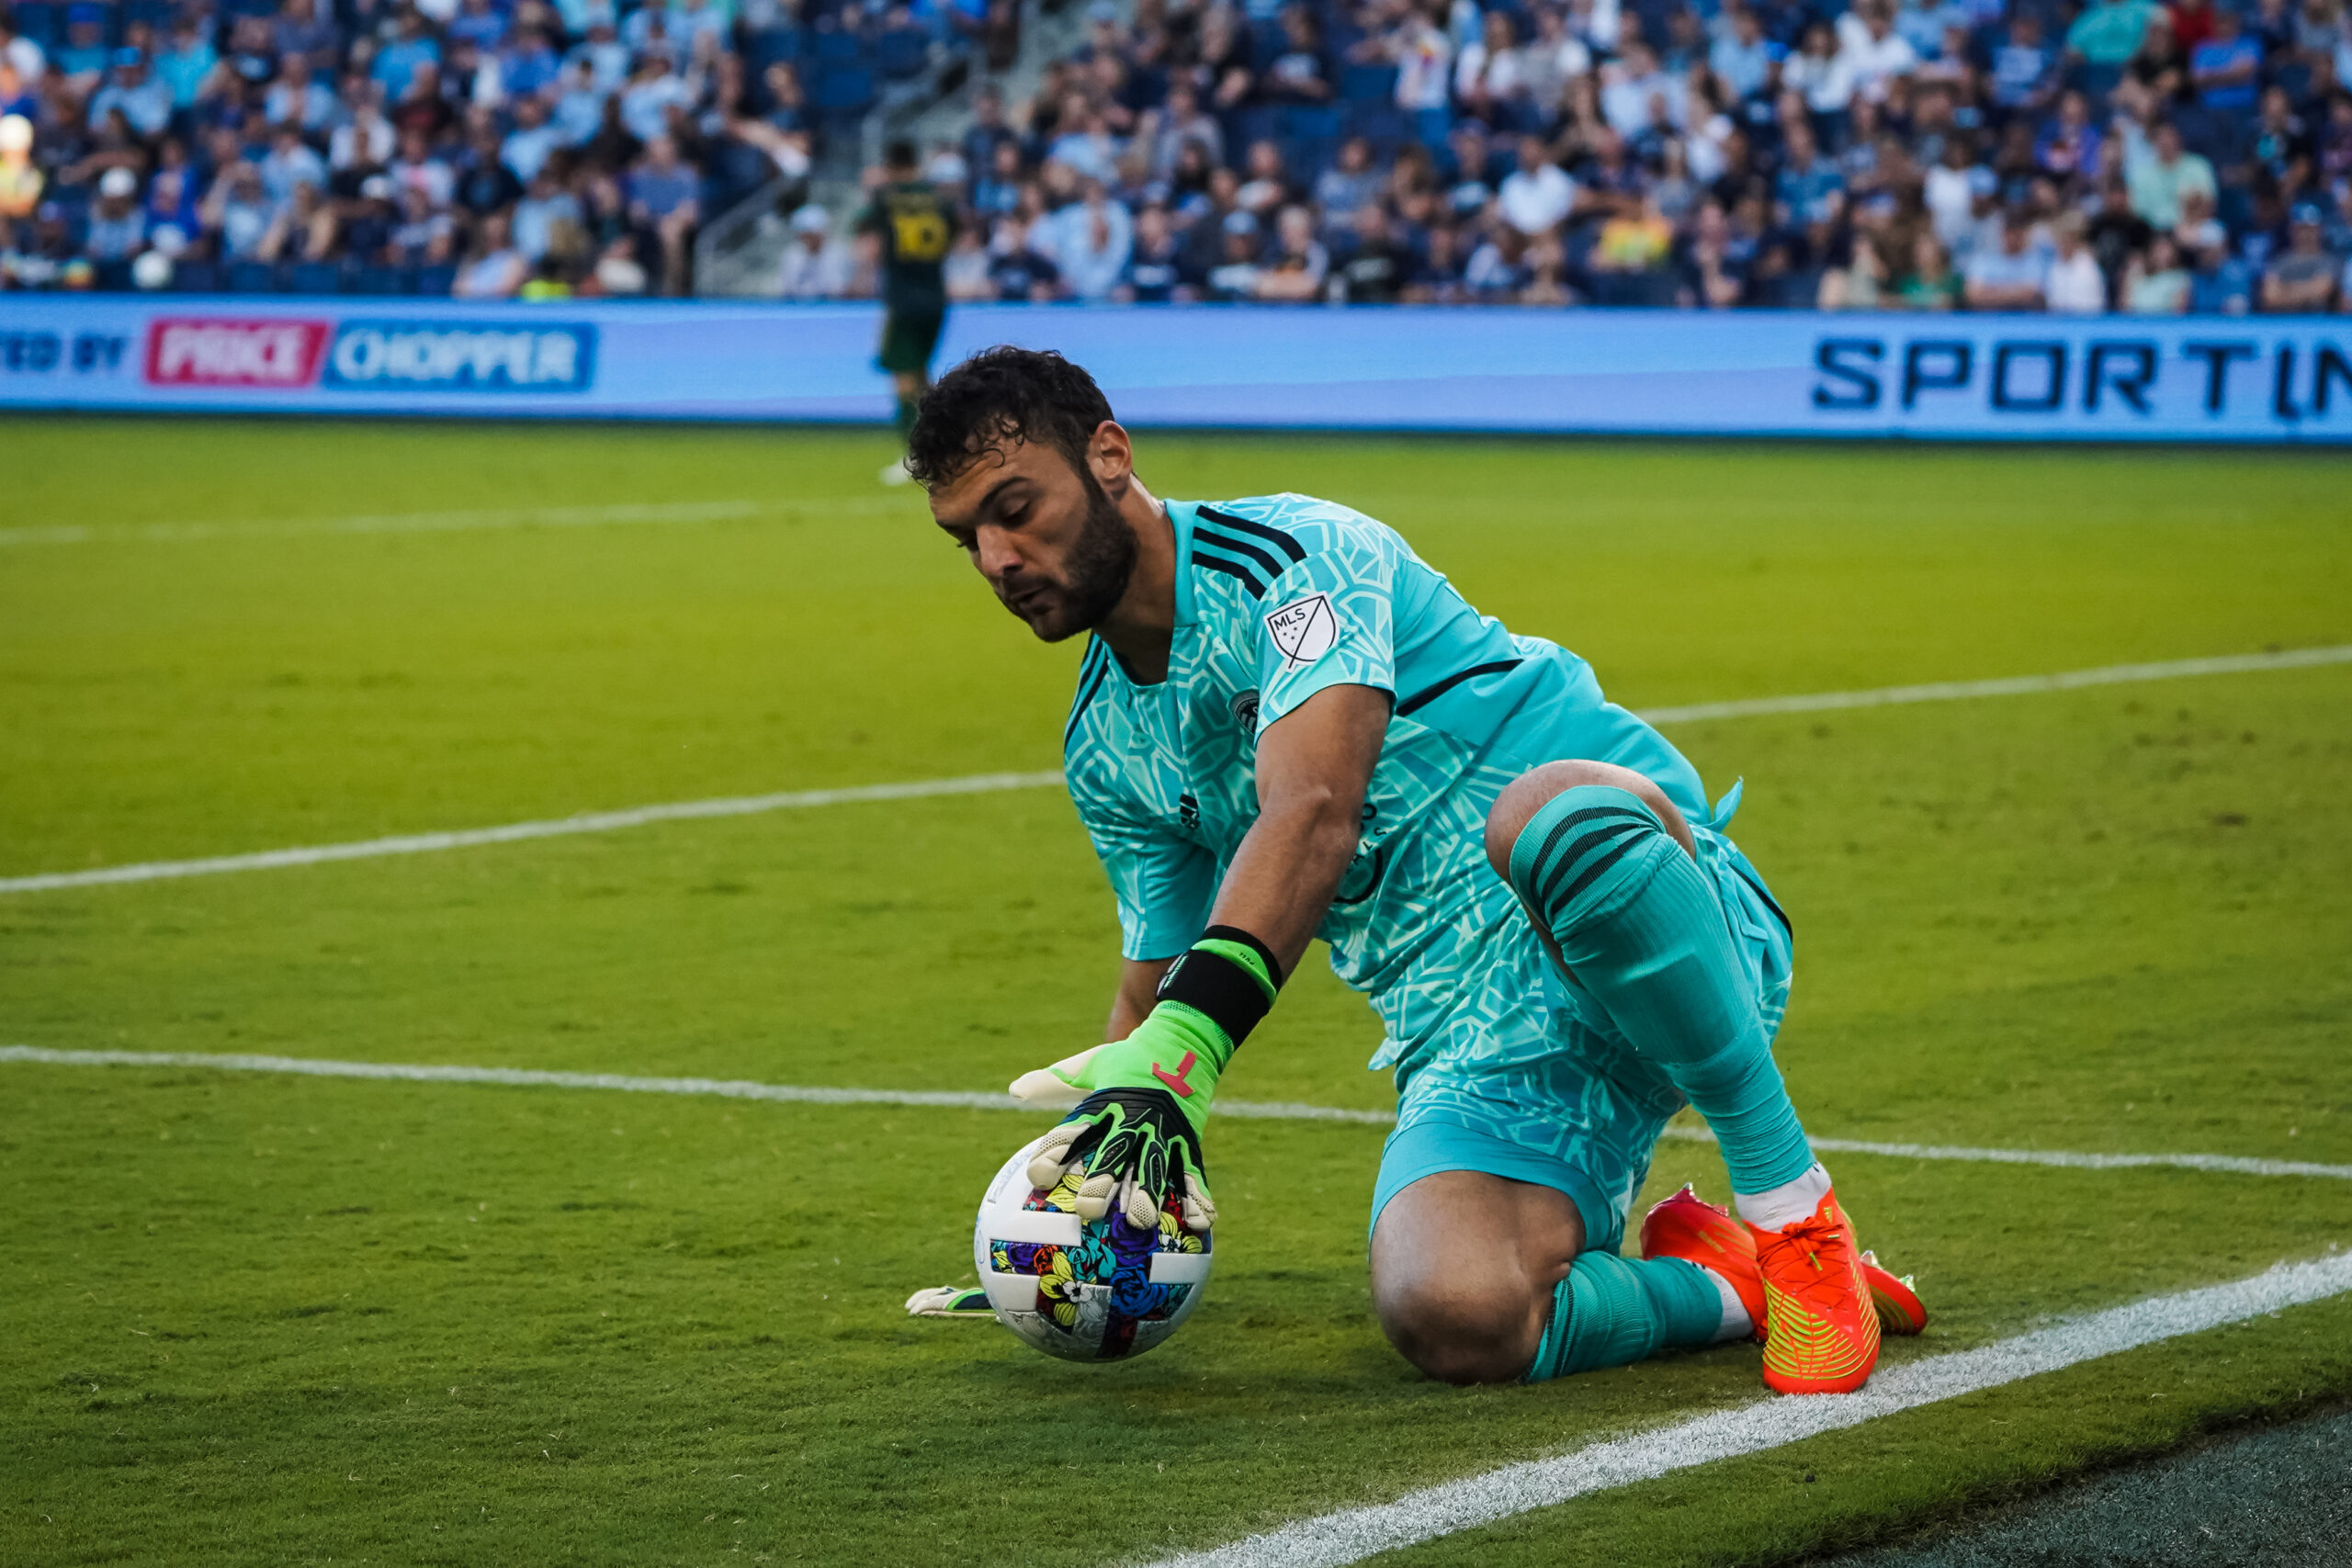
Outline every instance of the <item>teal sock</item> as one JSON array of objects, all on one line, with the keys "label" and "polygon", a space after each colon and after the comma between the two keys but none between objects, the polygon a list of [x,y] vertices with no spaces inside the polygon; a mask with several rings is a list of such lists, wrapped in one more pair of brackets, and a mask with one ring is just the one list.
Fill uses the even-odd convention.
[{"label": "teal sock", "polygon": [[902,447],[906,445],[916,420],[920,400],[902,396],[898,398],[896,403],[895,424]]},{"label": "teal sock", "polygon": [[1798,1179],[1815,1160],[1770,1052],[1770,1039],[1738,964],[1719,901],[1705,875],[1636,795],[1610,786],[1582,785],[1561,793],[1536,813],[1516,839],[1510,862],[1511,885],[1551,932],[1575,981],[1600,1003],[1636,1051],[1659,1067],[1705,1119],[1718,1140],[1736,1193],[1759,1193]]},{"label": "teal sock", "polygon": [[1555,1289],[1553,1313],[1524,1382],[1536,1382],[1587,1371],[1632,1364],[1660,1348],[1707,1345],[1713,1341],[1723,1318],[1722,1296],[1702,1268],[1678,1258],[1634,1259],[1598,1251],[1579,1255]]}]

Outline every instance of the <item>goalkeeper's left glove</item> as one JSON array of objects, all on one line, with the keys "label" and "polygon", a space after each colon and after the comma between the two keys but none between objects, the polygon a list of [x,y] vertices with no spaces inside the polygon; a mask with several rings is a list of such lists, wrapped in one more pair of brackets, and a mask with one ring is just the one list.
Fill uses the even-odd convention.
[{"label": "goalkeeper's left glove", "polygon": [[1205,1182],[1202,1136],[1219,1074],[1254,1025],[1269,1011],[1282,982],[1279,968],[1266,945],[1237,928],[1214,927],[1162,976],[1154,1010],[1127,1036],[1024,1075],[1010,1088],[1016,1099],[1074,1109],[1031,1161],[1032,1185],[1050,1190],[1076,1166],[1084,1169],[1075,1205],[1082,1220],[1099,1220],[1115,1200],[1131,1226],[1153,1226],[1168,1194],[1175,1190],[1187,1227],[1210,1229],[1216,1213]]}]

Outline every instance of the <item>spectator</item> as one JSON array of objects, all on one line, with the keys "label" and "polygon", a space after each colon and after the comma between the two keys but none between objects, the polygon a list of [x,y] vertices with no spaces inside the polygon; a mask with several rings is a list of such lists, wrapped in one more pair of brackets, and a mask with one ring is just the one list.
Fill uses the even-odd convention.
[{"label": "spectator", "polygon": [[1352,229],[1361,211],[1379,201],[1385,182],[1382,173],[1374,167],[1373,149],[1367,140],[1358,135],[1344,141],[1333,164],[1317,176],[1314,195],[1329,227]]},{"label": "spectator", "polygon": [[297,186],[288,200],[279,206],[260,247],[261,259],[275,262],[324,261],[335,255],[340,226],[334,207],[324,200],[318,186],[306,183]]},{"label": "spectator", "polygon": [[295,127],[304,137],[314,138],[328,131],[340,118],[342,107],[331,89],[314,78],[309,56],[300,52],[287,52],[281,56],[277,79],[272,83],[264,99],[264,114],[273,125]]},{"label": "spectator", "polygon": [[384,257],[392,265],[413,271],[426,266],[447,264],[453,253],[456,228],[447,211],[435,206],[423,186],[412,186],[400,188],[397,220],[392,225]]},{"label": "spectator", "polygon": [[999,300],[1046,302],[1056,299],[1059,275],[1052,261],[1030,246],[1027,222],[1016,213],[1000,220],[990,242],[989,277]]},{"label": "spectator", "polygon": [[1608,126],[1621,137],[1632,139],[1656,127],[1680,127],[1686,122],[1688,111],[1684,81],[1663,71],[1656,54],[1637,40],[1627,45],[1619,62],[1602,71],[1601,107]]},{"label": "spectator", "polygon": [[1532,135],[1521,138],[1517,168],[1502,181],[1498,196],[1498,210],[1503,220],[1529,237],[1550,230],[1563,222],[1576,207],[1577,193],[1575,183],[1556,164],[1541,138]]},{"label": "spectator", "polygon": [[2323,214],[2315,205],[2298,206],[2291,217],[2287,247],[2270,258],[2263,273],[2260,294],[2262,310],[2273,313],[2317,313],[2332,310],[2337,300],[2342,263],[2324,249]]},{"label": "spectator", "polygon": [[1396,234],[1396,225],[1379,204],[1368,204],[1356,211],[1354,246],[1340,267],[1334,280],[1339,300],[1364,303],[1391,303],[1399,299],[1414,264],[1411,253]]},{"label": "spectator", "polygon": [[1662,270],[1668,260],[1673,237],[1671,229],[1651,197],[1645,197],[1635,210],[1612,216],[1604,222],[1588,265],[1596,272],[1626,274],[1647,273]]},{"label": "spectator", "polygon": [[1258,299],[1277,302],[1304,302],[1320,298],[1329,268],[1329,253],[1316,237],[1313,217],[1303,206],[1290,205],[1277,214],[1274,243],[1271,254],[1257,273],[1253,293]]},{"label": "spectator", "polygon": [[2220,238],[2211,239],[2194,254],[2195,265],[2190,276],[2189,311],[2201,315],[2245,315],[2253,309],[2257,282],[2251,269],[2240,259],[2230,253],[2225,231]]},{"label": "spectator", "polygon": [[1708,58],[1709,68],[1734,99],[1742,100],[1757,96],[1768,86],[1773,69],[1786,53],[1764,36],[1761,22],[1751,6],[1744,4],[1727,5]]},{"label": "spectator", "polygon": [[1164,303],[1178,299],[1184,288],[1180,264],[1181,249],[1168,209],[1153,202],[1136,215],[1134,242],[1125,275],[1114,297],[1126,302]]},{"label": "spectator", "polygon": [[560,259],[576,259],[582,247],[582,212],[577,198],[556,178],[552,168],[544,164],[514,204],[510,216],[510,234],[516,249],[533,268],[553,253]]},{"label": "spectator", "polygon": [[1804,225],[1834,220],[1843,207],[1843,179],[1836,165],[1820,156],[1814,134],[1808,123],[1799,120],[1789,128],[1786,141],[1786,159],[1775,184],[1775,197],[1789,222]]},{"label": "spectator", "polygon": [[2068,91],[2061,97],[2055,117],[2044,127],[2035,144],[2035,165],[2043,173],[2061,180],[2093,174],[2098,165],[2102,139],[2091,122],[2086,97],[2079,91]]},{"label": "spectator", "polygon": [[1991,96],[1995,105],[2005,111],[2031,115],[2040,112],[2049,101],[2056,86],[2055,55],[2044,40],[2041,16],[2035,10],[2020,8],[2008,21],[2002,42],[1993,52]]},{"label": "spectator", "polygon": [[698,96],[698,87],[675,73],[666,53],[656,51],[643,55],[632,78],[618,97],[620,119],[630,136],[650,148],[655,141],[669,137],[673,115],[690,107]]},{"label": "spectator", "polygon": [[333,73],[342,44],[335,21],[320,14],[315,0],[284,0],[271,32],[270,47],[283,61],[289,56],[302,60],[308,71]]},{"label": "spectator", "polygon": [[2055,226],[2056,254],[2050,265],[2046,287],[2048,310],[2056,314],[2095,315],[2104,313],[2109,306],[2106,279],[2087,242],[2087,223],[2079,212],[2067,212]]},{"label": "spectator", "polygon": [[2094,66],[2120,71],[2139,51],[2151,21],[2162,13],[2148,0],[2091,0],[2070,25],[2064,39],[2067,51]]},{"label": "spectator", "polygon": [[2144,256],[2135,256],[2127,269],[2122,288],[2122,309],[2134,315],[2172,315],[2186,312],[2190,297],[2190,280],[2170,235],[2159,234],[2152,241]]},{"label": "spectator", "polygon": [[503,300],[516,295],[528,276],[528,263],[512,242],[510,220],[503,212],[492,212],[481,221],[473,248],[459,268],[450,291],[455,299]]},{"label": "spectator", "polygon": [[98,197],[92,210],[84,242],[85,253],[100,263],[126,262],[144,246],[147,219],[139,203],[139,178],[128,168],[117,167],[107,171],[98,184]]},{"label": "spectator", "polygon": [[1262,82],[1262,91],[1269,101],[1315,104],[1328,102],[1333,96],[1321,39],[1311,13],[1305,5],[1294,4],[1284,7],[1281,17],[1285,47],[1269,64]]},{"label": "spectator", "polygon": [[1799,94],[1806,109],[1820,116],[1842,116],[1854,95],[1855,84],[1852,62],[1837,52],[1835,34],[1827,24],[1815,21],[1805,30],[1799,51],[1783,62],[1781,77],[1784,89]]},{"label": "spectator", "polygon": [[1244,209],[1237,209],[1225,216],[1218,229],[1222,241],[1221,260],[1207,274],[1208,298],[1227,301],[1255,298],[1262,243],[1261,226],[1254,214]]},{"label": "spectator", "polygon": [[1863,0],[1838,20],[1839,55],[1855,91],[1883,96],[1893,79],[1910,75],[1918,66],[1919,57],[1910,41],[1894,29],[1890,0]]},{"label": "spectator", "polygon": [[220,259],[227,261],[257,260],[276,210],[263,185],[259,171],[250,163],[239,160],[221,171],[199,209],[199,220]]},{"label": "spectator", "polygon": [[356,105],[349,118],[334,130],[329,140],[329,164],[334,172],[379,170],[388,164],[397,146],[396,133],[371,100]]},{"label": "spectator", "polygon": [[2132,209],[2145,222],[2158,230],[2171,229],[2179,220],[2183,197],[2193,192],[2211,200],[2218,192],[2213,168],[2204,156],[2186,150],[2178,125],[2169,120],[2158,124],[2144,152],[2129,159],[2127,177]]},{"label": "spectator", "polygon": [[119,111],[140,138],[153,138],[164,131],[175,107],[170,85],[151,76],[144,53],[137,48],[123,48],[114,52],[107,82],[89,99],[86,114],[92,121],[101,120],[110,112]]},{"label": "spectator", "polygon": [[1081,300],[1098,301],[1109,299],[1125,277],[1133,245],[1133,220],[1125,207],[1109,199],[1099,182],[1089,182],[1084,200],[1071,204],[1054,215],[1050,252],[1067,293]]},{"label": "spectator", "polygon": [[990,276],[990,258],[985,236],[974,226],[967,224],[959,226],[942,267],[942,280],[948,300],[958,303],[985,301],[996,299],[995,288]]},{"label": "spectator", "polygon": [[649,139],[643,155],[628,175],[627,190],[630,223],[652,237],[662,260],[662,292],[674,297],[688,293],[688,241],[699,219],[698,181],[693,171],[679,163],[676,142],[665,135]]},{"label": "spectator", "polygon": [[282,205],[291,200],[296,186],[307,184],[318,190],[328,184],[328,168],[324,160],[304,141],[297,126],[282,123],[272,137],[270,152],[260,162],[258,173],[264,188],[273,202]]},{"label": "spectator", "polygon": [[2024,311],[2043,310],[2046,302],[2048,262],[2031,244],[2031,225],[2027,214],[2014,207],[2004,215],[1998,244],[1972,253],[1965,270],[1964,300],[1970,309],[1979,310]]},{"label": "spectator", "polygon": [[1394,95],[1397,107],[1414,118],[1417,137],[1426,144],[1441,138],[1450,105],[1450,79],[1454,48],[1440,19],[1442,0],[1421,0],[1407,6],[1401,22],[1374,47],[1399,68]]},{"label": "spectator", "polygon": [[2237,11],[2224,6],[2211,12],[2211,35],[2188,51],[2192,80],[2205,108],[2223,114],[2240,114],[2254,107],[2263,62],[2263,50],[2259,40],[2245,34]]},{"label": "spectator", "polygon": [[196,107],[200,92],[214,76],[219,62],[211,39],[195,14],[185,14],[173,28],[171,48],[156,59],[154,72],[170,92],[175,111],[190,111]]},{"label": "spectator", "polygon": [[1965,290],[1962,278],[1951,269],[1948,250],[1932,233],[1920,233],[1914,241],[1910,268],[1898,285],[1898,296],[1906,310],[1936,311],[1954,310],[1962,302]]},{"label": "spectator", "polygon": [[528,184],[557,149],[565,142],[561,132],[550,121],[545,100],[536,97],[520,99],[514,107],[514,128],[497,146],[497,157],[519,182]]},{"label": "spectator", "polygon": [[393,39],[376,54],[371,70],[373,79],[381,85],[390,99],[398,100],[408,95],[422,66],[437,66],[441,57],[440,48],[426,28],[423,16],[412,6],[398,12]]}]

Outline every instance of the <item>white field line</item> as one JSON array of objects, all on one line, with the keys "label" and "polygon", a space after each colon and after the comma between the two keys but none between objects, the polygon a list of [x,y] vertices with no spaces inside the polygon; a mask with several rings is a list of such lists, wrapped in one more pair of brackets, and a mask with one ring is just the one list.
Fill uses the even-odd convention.
[{"label": "white field line", "polygon": [[2352,646],[2337,646],[2241,655],[2112,666],[2057,673],[1740,700],[1648,710],[1640,716],[1657,724],[2041,694],[2114,684],[2352,663]]},{"label": "white field line", "polygon": [[727,500],[704,502],[636,503],[471,510],[269,521],[171,523],[106,528],[74,525],[0,528],[0,547],[127,542],[146,543],[319,536],[462,532],[519,528],[710,523],[779,513],[873,513],[891,508],[891,498],[858,497],[835,500]]},{"label": "white field line", "polygon": [[[661,821],[742,815],[853,802],[903,799],[1059,785],[1063,775],[1057,771],[992,774],[651,806],[491,828],[397,836],[347,843],[0,878],[0,895],[147,881],[432,852],[629,828]],[[1666,724],[1709,719],[2035,694],[2109,684],[2352,663],[2352,645],[2277,652],[2108,667],[2042,675],[1765,698],[1657,709],[1642,716],[1652,723]]]},{"label": "white field line", "polygon": [[1218,1549],[1163,1560],[1157,1568],[1338,1568],[1374,1555],[1710,1462],[1758,1453],[1897,1414],[2352,1291],[2352,1252],[2277,1266],[2250,1279],[2151,1299],[2070,1320],[1980,1348],[1887,1367],[1854,1394],[1770,1399],[1408,1494],[1391,1503],[1347,1509],[1295,1523]]},{"label": "white field line", "polygon": [[[863,1104],[957,1108],[1044,1113],[1005,1094],[784,1085],[697,1077],[665,1077],[480,1066],[358,1062],[250,1054],[158,1053],[116,1050],[69,1050],[17,1045],[0,1047],[0,1061],[59,1066],[178,1067],[352,1078],[591,1089],[837,1105]],[[1814,1138],[1815,1149],[1914,1158],[2103,1169],[2162,1167],[2270,1177],[2310,1177],[2352,1179],[2352,1166],[2191,1154],[2104,1154],[1986,1148]],[[1385,1111],[1228,1100],[1218,1104],[1218,1114],[1232,1118],[1393,1125],[1394,1113]],[[1685,1141],[1713,1142],[1705,1129],[1672,1125],[1664,1135]]]},{"label": "white field line", "polygon": [[395,836],[365,840],[185,861],[134,863],[84,871],[0,879],[0,893],[27,892],[156,880],[444,851],[554,837],[609,831],[665,821],[741,816],[844,804],[998,792],[1059,784],[1059,772],[1001,773],[675,803],[481,829]]}]

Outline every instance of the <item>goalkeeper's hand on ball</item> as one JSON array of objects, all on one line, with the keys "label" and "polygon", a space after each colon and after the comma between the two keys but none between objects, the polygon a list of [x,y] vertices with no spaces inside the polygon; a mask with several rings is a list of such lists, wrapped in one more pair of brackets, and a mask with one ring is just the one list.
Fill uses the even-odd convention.
[{"label": "goalkeeper's hand on ball", "polygon": [[1023,1075],[1010,1087],[1015,1099],[1071,1110],[1031,1162],[1032,1186],[1049,1190],[1076,1169],[1081,1172],[1075,1205],[1080,1219],[1092,1223],[1115,1207],[1137,1229],[1154,1226],[1170,1194],[1176,1195],[1185,1226],[1197,1232],[1211,1229],[1216,1213],[1205,1182],[1202,1136],[1219,1075],[1250,1031],[1272,1006],[1282,978],[1271,953],[1261,942],[1233,928],[1214,927],[1162,976],[1155,1009],[1128,1036]]}]

